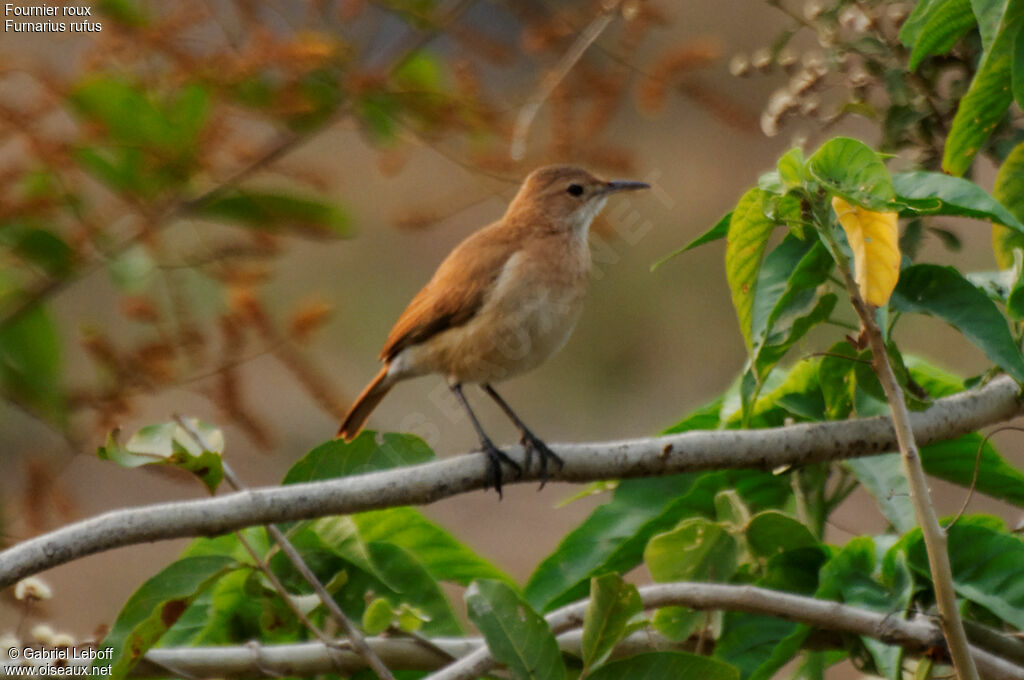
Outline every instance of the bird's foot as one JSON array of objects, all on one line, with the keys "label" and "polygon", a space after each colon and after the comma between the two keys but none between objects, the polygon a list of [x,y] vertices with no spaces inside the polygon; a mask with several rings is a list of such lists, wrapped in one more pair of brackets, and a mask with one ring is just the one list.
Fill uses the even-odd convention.
[{"label": "bird's foot", "polygon": [[534,452],[538,453],[540,466],[540,476],[541,482],[540,489],[543,489],[548,479],[548,460],[553,461],[561,470],[564,466],[564,461],[556,454],[540,439],[533,434],[529,429],[523,428],[520,442],[524,448],[524,460],[525,468],[529,470]]},{"label": "bird's foot", "polygon": [[502,497],[502,470],[501,465],[504,463],[516,471],[516,478],[522,478],[523,468],[503,451],[495,446],[489,439],[484,439],[481,443],[483,452],[488,456],[488,481],[484,488],[493,486],[499,496],[499,501]]}]

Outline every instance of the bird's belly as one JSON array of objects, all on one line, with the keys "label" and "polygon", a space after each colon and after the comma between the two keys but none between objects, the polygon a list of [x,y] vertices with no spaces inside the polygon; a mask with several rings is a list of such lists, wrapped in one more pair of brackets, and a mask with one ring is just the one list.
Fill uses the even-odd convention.
[{"label": "bird's belly", "polygon": [[454,382],[495,382],[535,368],[560,349],[568,339],[580,315],[583,296],[582,287],[556,288],[539,286],[525,294],[510,295],[491,301],[472,319],[462,326],[447,330],[419,348],[425,364],[431,365],[431,372],[441,373]]}]

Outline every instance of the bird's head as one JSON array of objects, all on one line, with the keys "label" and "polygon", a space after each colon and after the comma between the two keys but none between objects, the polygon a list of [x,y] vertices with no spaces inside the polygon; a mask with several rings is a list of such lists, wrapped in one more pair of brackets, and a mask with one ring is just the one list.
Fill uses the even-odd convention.
[{"label": "bird's head", "polygon": [[601,179],[580,168],[569,166],[546,166],[533,171],[526,179],[509,207],[509,214],[517,213],[568,230],[586,230],[593,219],[603,207],[608,196],[612,193],[649,188],[648,183],[633,181]]}]

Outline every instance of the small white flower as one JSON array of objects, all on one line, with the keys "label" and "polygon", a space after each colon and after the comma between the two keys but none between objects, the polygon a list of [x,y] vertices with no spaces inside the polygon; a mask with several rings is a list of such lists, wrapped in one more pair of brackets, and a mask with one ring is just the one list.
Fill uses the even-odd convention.
[{"label": "small white flower", "polygon": [[816,114],[819,110],[821,102],[819,96],[812,94],[803,98],[800,107],[800,113],[804,116],[810,116]]},{"label": "small white flower", "polygon": [[729,64],[729,69],[732,76],[741,77],[748,75],[750,70],[750,61],[746,55],[740,53],[733,56]]},{"label": "small white flower", "polygon": [[6,653],[12,649],[19,649],[23,646],[20,640],[12,633],[6,633],[0,637],[0,652],[3,652],[5,658],[11,658]]},{"label": "small white flower", "polygon": [[50,646],[57,648],[70,648],[76,646],[76,641],[74,637],[67,633],[62,632],[53,636],[50,641]]},{"label": "small white flower", "polygon": [[46,624],[38,624],[30,630],[30,636],[34,641],[39,642],[45,645],[49,645],[55,636],[55,632],[52,627]]},{"label": "small white flower", "polygon": [[777,55],[776,60],[779,65],[788,72],[795,66],[799,58],[797,52],[788,46],[781,49]]},{"label": "small white flower", "polygon": [[772,65],[772,53],[766,48],[760,48],[753,53],[751,57],[751,63],[756,70],[763,72],[769,71]]},{"label": "small white flower", "polygon": [[824,10],[822,3],[817,0],[809,0],[805,4],[803,10],[804,16],[807,21],[814,21]]},{"label": "small white flower", "polygon": [[15,586],[15,598],[20,601],[28,599],[37,600],[47,600],[52,598],[52,589],[41,579],[35,576],[31,576],[17,582]]},{"label": "small white flower", "polygon": [[872,19],[867,15],[857,6],[852,5],[845,8],[839,16],[839,24],[844,28],[852,31],[856,33],[863,33],[872,25]]}]

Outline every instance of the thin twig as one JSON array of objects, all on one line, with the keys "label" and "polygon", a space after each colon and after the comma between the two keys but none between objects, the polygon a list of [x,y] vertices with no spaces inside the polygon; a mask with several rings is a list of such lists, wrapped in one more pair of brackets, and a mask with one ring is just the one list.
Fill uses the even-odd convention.
[{"label": "thin twig", "polygon": [[818,357],[828,357],[845,360],[856,363],[871,365],[871,361],[866,359],[861,359],[854,357],[831,352],[823,351],[825,352],[816,352],[810,353],[804,356],[803,359]]},{"label": "thin twig", "polygon": [[947,537],[938,520],[922,464],[903,393],[891,366],[882,333],[875,320],[874,311],[861,297],[859,287],[852,274],[849,262],[832,234],[833,227],[828,215],[819,220],[821,232],[828,242],[842,276],[853,307],[861,321],[872,351],[875,372],[882,386],[889,404],[894,428],[916,518],[924,540],[941,623],[954,667],[961,680],[979,680],[979,675],[970,651],[962,620],[959,613],[948,551]]},{"label": "thin twig", "polygon": [[515,123],[509,154],[512,159],[520,160],[525,156],[526,140],[530,128],[539,110],[551,94],[571,71],[590,46],[604,31],[613,20],[621,0],[611,0],[604,4],[601,11],[582,32],[559,61],[555,68],[544,77],[537,91],[521,108]]},{"label": "thin twig", "polygon": [[[233,533],[240,543],[253,560],[254,566],[262,572],[274,589],[300,622],[319,640],[324,644],[330,646],[335,646],[337,642],[332,639],[310,620],[306,614],[300,609],[277,576],[240,530]],[[204,451],[210,450],[201,434],[185,419],[179,414],[174,414],[172,418],[193,440]],[[242,490],[237,484],[237,478],[226,462],[222,460],[222,466],[225,472],[225,477],[235,490]]]},{"label": "thin twig", "polygon": [[[876,638],[920,653],[941,640],[941,632],[928,617],[917,617],[908,621],[892,615],[872,612],[839,603],[749,586],[701,583],[668,583],[641,587],[639,591],[645,609],[679,605],[698,610],[725,610],[767,615],[800,622],[825,630],[833,630]],[[427,680],[473,680],[496,664],[489,649],[482,648],[430,676]],[[548,614],[545,619],[555,634],[581,627],[589,601],[585,600],[564,607]],[[972,649],[986,665],[987,676],[1007,678],[1014,677],[1024,678],[1024,669],[978,649]]]},{"label": "thin twig", "polygon": [[[906,619],[849,605],[750,586],[701,583],[667,583],[643,586],[637,589],[646,610],[668,606],[685,606],[704,611],[741,611],[801,622],[821,630],[865,636],[900,646],[914,654],[920,654],[941,641],[941,632],[930,617],[922,616]],[[160,669],[149,666],[178,665],[201,677],[226,677],[271,674],[309,676],[329,671],[321,645],[312,642],[303,644],[261,645],[255,655],[238,647],[210,647],[149,650],[134,674],[144,677],[157,677]],[[434,638],[433,643],[445,653],[441,656],[420,647],[410,640],[385,637],[368,638],[368,643],[394,667],[424,670],[441,668],[449,656],[460,656],[460,661],[443,669],[436,677],[445,677],[450,680],[481,677],[468,674],[495,664],[480,638]],[[578,655],[580,651],[582,621],[589,601],[582,600],[552,612],[545,617],[563,650]],[[981,648],[971,650],[976,654],[987,678],[1002,680],[1024,680],[1024,668]],[[624,640],[616,649],[615,656],[676,647],[656,633],[644,631]],[[361,668],[361,660],[348,650],[341,653],[347,673],[353,674]],[[253,656],[265,664],[256,668]]]},{"label": "thin twig", "polygon": [[1013,431],[1024,432],[1024,428],[1016,426],[1003,426],[993,430],[984,436],[977,449],[974,467],[971,482],[968,488],[968,492],[960,508],[952,520],[946,527],[947,532],[955,525],[966,511],[975,491],[980,469],[981,458],[985,446],[991,437],[1003,431]]},{"label": "thin twig", "polygon": [[[304,142],[329,129],[350,111],[342,106],[324,124],[309,132],[300,134],[291,132],[283,133],[255,160],[214,187],[193,198],[179,200],[173,204],[151,223],[147,219],[141,228],[116,244],[105,253],[107,257],[122,252],[151,232],[154,225],[162,228],[232,190],[239,184],[291,152]],[[61,278],[52,278],[44,281],[9,307],[0,319],[0,329],[7,328],[44,300],[55,295],[99,267],[103,262],[95,262]],[[452,11],[435,27],[429,30],[416,32],[414,39],[396,54],[386,70],[391,74],[399,67],[416,51],[439,34],[448,23],[454,20],[473,4],[475,0],[460,0]]]},{"label": "thin twig", "polygon": [[[369,666],[381,680],[395,680],[393,675],[376,654],[367,644],[363,635],[342,610],[332,596],[308,566],[300,554],[282,531],[272,524],[266,524],[265,528],[292,565],[313,589],[329,614],[344,630],[354,650],[364,658]],[[301,613],[268,566],[264,571],[288,605],[311,630],[326,644],[335,645]],[[213,450],[204,442],[202,435],[177,413],[173,418],[195,441],[205,451]],[[225,480],[237,491],[248,491],[247,487],[235,473],[227,461],[221,459]],[[259,566],[262,562],[254,550],[247,546]]]}]

